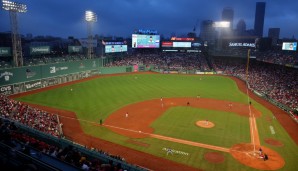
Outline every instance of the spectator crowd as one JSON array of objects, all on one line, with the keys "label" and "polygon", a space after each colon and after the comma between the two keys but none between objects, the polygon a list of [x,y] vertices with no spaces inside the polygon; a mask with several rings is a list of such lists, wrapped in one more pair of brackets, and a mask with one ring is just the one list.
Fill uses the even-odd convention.
[{"label": "spectator crowd", "polygon": [[162,53],[150,54],[142,54],[138,53],[124,58],[119,58],[112,62],[106,64],[105,67],[118,66],[144,65],[152,65],[157,66],[161,69],[174,70],[191,70],[210,71],[209,64],[208,66],[207,61],[204,55],[200,53],[172,53],[166,54]]},{"label": "spectator crowd", "polygon": [[[298,69],[282,66],[283,65],[270,64],[255,60],[251,60],[248,69],[248,82],[250,89],[251,89],[263,94],[268,97],[293,109],[298,109]],[[219,71],[224,74],[231,75],[239,77],[244,80],[246,80],[246,59],[224,58],[214,58],[212,62],[214,67],[215,71]]]},{"label": "spectator crowd", "polygon": [[29,127],[57,137],[60,136],[60,126],[58,122],[58,116],[55,114],[49,113],[45,111],[40,110],[36,108],[30,107],[30,106],[20,102],[10,99],[6,96],[2,94],[0,94],[0,113],[1,117],[10,119],[11,120],[21,123]]},{"label": "spectator crowd", "polygon": [[291,66],[298,65],[298,53],[294,51],[294,52],[289,51],[273,50],[269,50],[271,51],[260,52],[256,53],[257,60],[269,63],[282,65],[286,65]]}]

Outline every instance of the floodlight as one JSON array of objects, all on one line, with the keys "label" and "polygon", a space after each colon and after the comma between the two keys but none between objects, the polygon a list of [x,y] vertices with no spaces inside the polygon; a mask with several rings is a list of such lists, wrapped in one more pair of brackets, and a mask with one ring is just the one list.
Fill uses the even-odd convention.
[{"label": "floodlight", "polygon": [[4,10],[18,12],[24,13],[27,12],[27,6],[24,4],[19,3],[5,0],[2,0],[3,5],[2,7]]},{"label": "floodlight", "polygon": [[85,12],[85,19],[87,22],[88,38],[88,43],[87,56],[88,58],[92,58],[93,51],[92,40],[92,26],[94,22],[97,22],[97,15],[93,12],[89,10],[88,10],[86,11]]},{"label": "floodlight", "polygon": [[94,12],[90,11],[86,11],[85,14],[85,20],[88,22],[97,22],[97,16]]},{"label": "floodlight", "polygon": [[229,28],[230,26],[230,22],[228,21],[221,21],[217,22],[213,22],[212,26],[218,28]]},{"label": "floodlight", "polygon": [[5,10],[9,11],[10,16],[11,30],[12,44],[13,60],[14,64],[16,67],[21,66],[23,66],[23,58],[22,49],[21,38],[18,32],[18,26],[17,13],[23,13],[27,12],[27,6],[24,4],[19,3],[6,0],[2,0],[2,8]]}]

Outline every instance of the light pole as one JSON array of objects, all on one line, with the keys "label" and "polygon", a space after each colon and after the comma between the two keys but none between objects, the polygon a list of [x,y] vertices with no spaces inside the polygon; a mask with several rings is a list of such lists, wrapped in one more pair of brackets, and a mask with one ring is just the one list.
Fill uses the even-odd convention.
[{"label": "light pole", "polygon": [[225,31],[225,33],[231,34],[230,22],[228,21],[217,21],[219,22],[214,22],[212,26],[214,26],[212,27],[219,30],[219,34],[217,38],[218,42],[217,45],[217,49],[218,49],[222,50],[222,45],[223,35],[223,31]]},{"label": "light pole", "polygon": [[95,22],[97,22],[97,16],[94,12],[90,11],[86,11],[85,14],[85,19],[87,22],[88,39],[88,45],[87,54],[87,58],[92,58],[93,51],[92,40],[92,24]]},{"label": "light pole", "polygon": [[22,49],[21,38],[18,32],[18,26],[17,13],[23,13],[27,12],[27,6],[24,4],[14,2],[6,0],[2,0],[2,8],[5,10],[9,11],[10,17],[11,28],[12,46],[13,58],[13,62],[16,67],[23,66],[23,58]]}]

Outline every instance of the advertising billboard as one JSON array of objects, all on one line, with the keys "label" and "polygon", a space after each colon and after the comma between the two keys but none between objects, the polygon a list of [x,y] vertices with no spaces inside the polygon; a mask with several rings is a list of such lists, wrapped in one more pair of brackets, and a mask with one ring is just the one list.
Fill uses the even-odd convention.
[{"label": "advertising billboard", "polygon": [[174,41],[193,41],[196,39],[192,38],[187,38],[189,37],[181,38],[175,37],[171,37],[171,40]]},{"label": "advertising billboard", "polygon": [[229,47],[250,47],[255,48],[255,43],[249,43],[243,42],[245,43],[239,42],[241,43],[237,42],[229,42]]},{"label": "advertising billboard", "polygon": [[127,52],[127,45],[106,45],[105,48],[105,53],[109,53],[122,52]]},{"label": "advertising billboard", "polygon": [[296,51],[297,49],[297,42],[283,42],[282,49],[283,50]]},{"label": "advertising billboard", "polygon": [[38,46],[36,47],[30,47],[30,55],[39,55],[46,54],[50,54],[50,46]]},{"label": "advertising billboard", "polygon": [[187,48],[191,48],[191,42],[173,42],[173,47],[178,47]]},{"label": "advertising billboard", "polygon": [[0,57],[3,56],[11,56],[11,48],[9,47],[0,47]]},{"label": "advertising billboard", "polygon": [[186,48],[191,48],[192,43],[190,42],[162,42],[162,47],[171,47]]},{"label": "advertising billboard", "polygon": [[126,44],[126,41],[122,42],[106,42],[102,40],[102,44],[105,45],[122,45]]},{"label": "advertising billboard", "polygon": [[68,53],[82,53],[83,51],[82,46],[68,46]]},{"label": "advertising billboard", "polygon": [[173,47],[173,42],[162,42],[162,47]]},{"label": "advertising billboard", "polygon": [[159,48],[160,46],[160,35],[144,35],[136,34],[132,34],[132,48]]},{"label": "advertising billboard", "polygon": [[202,43],[198,42],[193,42],[192,45],[192,47],[201,47],[202,45]]}]

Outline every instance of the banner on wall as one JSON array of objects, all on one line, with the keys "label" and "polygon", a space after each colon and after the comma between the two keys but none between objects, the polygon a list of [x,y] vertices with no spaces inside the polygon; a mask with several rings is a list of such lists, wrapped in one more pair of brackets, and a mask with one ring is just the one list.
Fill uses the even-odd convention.
[{"label": "banner on wall", "polygon": [[134,72],[137,72],[138,70],[138,65],[134,65],[133,68],[134,68]]}]

